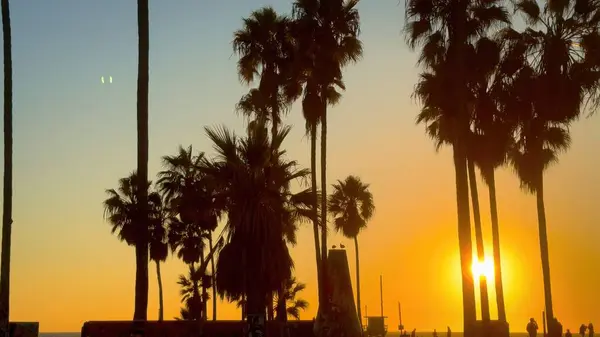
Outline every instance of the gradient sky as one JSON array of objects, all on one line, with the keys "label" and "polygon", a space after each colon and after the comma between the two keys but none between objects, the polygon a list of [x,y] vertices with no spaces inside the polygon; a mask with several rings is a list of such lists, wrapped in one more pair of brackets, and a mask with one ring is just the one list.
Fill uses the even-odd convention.
[{"label": "gradient sky", "polygon": [[[135,167],[136,135],[137,22],[135,1],[111,0],[23,0],[11,2],[14,72],[14,219],[12,260],[11,319],[40,322],[42,331],[78,331],[85,320],[130,319],[133,312],[134,250],[115,239],[102,216],[104,192]],[[344,72],[348,88],[340,105],[330,109],[328,179],[332,182],[354,173],[370,184],[378,210],[361,238],[362,301],[373,315],[379,308],[379,275],[383,273],[385,312],[391,330],[398,325],[397,301],[402,302],[404,325],[422,330],[462,329],[457,244],[454,174],[448,149],[436,154],[422,127],[413,125],[418,108],[410,96],[418,72],[415,54],[409,51],[402,38],[403,0],[363,0],[360,5],[364,59]],[[234,113],[234,105],[247,89],[238,80],[231,46],[232,32],[241,26],[241,18],[260,6],[270,4],[280,11],[290,11],[290,0],[199,1],[195,0],[159,1],[150,1],[150,174],[160,171],[160,156],[174,153],[179,143],[212,152],[202,127],[223,123],[237,130],[243,130],[243,120]],[[600,322],[599,300],[600,266],[598,193],[600,180],[596,167],[600,137],[597,118],[583,119],[573,126],[573,147],[546,175],[546,203],[555,312],[567,328],[577,328],[581,323]],[[529,316],[540,320],[543,306],[542,279],[537,234],[535,199],[523,193],[510,169],[499,172],[497,180],[507,315],[513,331],[524,331]],[[293,249],[298,279],[308,285],[302,296],[312,304],[303,317],[311,319],[316,311],[314,248],[308,224],[299,231],[299,244]],[[176,280],[185,267],[173,257],[163,267],[166,318],[178,315],[180,304]],[[286,142],[290,155],[308,167],[309,147],[299,109],[296,105],[285,122],[296,126]],[[151,264],[149,318],[156,319],[158,309],[155,270]],[[481,203],[486,240],[490,240],[487,190],[480,181]],[[233,304],[219,304],[219,319],[238,319],[239,313]],[[335,235],[329,242],[352,246],[350,241]],[[101,85],[100,76],[113,76],[112,85]],[[354,273],[354,250],[348,248],[351,272]]]}]

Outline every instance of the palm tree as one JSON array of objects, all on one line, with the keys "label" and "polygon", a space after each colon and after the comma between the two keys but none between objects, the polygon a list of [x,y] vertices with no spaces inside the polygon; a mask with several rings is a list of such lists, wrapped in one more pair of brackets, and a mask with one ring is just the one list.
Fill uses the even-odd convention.
[{"label": "palm tree", "polygon": [[139,181],[140,177],[135,171],[128,176],[119,180],[118,188],[105,190],[108,196],[104,203],[104,217],[112,227],[112,233],[117,235],[118,239],[123,241],[128,245],[136,247],[139,241],[139,228],[145,228],[149,239],[149,247],[150,257],[157,263],[157,274],[159,289],[159,319],[162,319],[163,306],[162,303],[162,285],[159,262],[166,259],[167,251],[166,244],[164,241],[166,234],[165,225],[165,211],[162,207],[161,198],[157,192],[148,192],[152,182],[147,181],[145,185],[146,193],[148,196],[146,208],[150,211],[148,219],[145,223],[140,224],[138,214],[141,207],[139,200],[140,193],[136,190],[140,187]]},{"label": "palm tree", "polygon": [[12,217],[12,187],[13,183],[12,174],[13,131],[12,118],[12,51],[11,40],[12,42],[9,4],[9,0],[2,0],[1,5],[2,14],[4,63],[4,170],[3,193],[2,248],[0,267],[1,274],[0,279],[0,331],[4,336],[8,336],[9,327],[10,297],[10,277]]},{"label": "palm tree", "polygon": [[[275,296],[276,311],[278,316],[281,314],[291,317],[297,320],[300,320],[300,310],[305,311],[308,307],[308,303],[305,299],[297,298],[298,293],[304,290],[306,286],[305,284],[297,281],[294,276],[285,282],[284,292]],[[283,318],[277,317],[278,321]],[[283,305],[283,308],[278,307]]]},{"label": "palm tree", "polygon": [[161,196],[157,192],[149,193],[149,208],[151,216],[150,215],[149,253],[150,260],[154,261],[156,265],[157,278],[159,295],[159,309],[158,320],[163,321],[164,312],[163,293],[162,281],[160,263],[166,261],[168,254],[167,230],[166,226],[169,215],[167,209],[164,207]]},{"label": "palm tree", "polygon": [[[360,30],[360,20],[357,8],[358,0],[327,1],[319,0],[296,0],[293,5],[294,29],[294,35],[300,55],[300,79],[304,84],[304,98],[303,107],[316,110],[305,114],[312,118],[306,120],[311,129],[311,137],[316,137],[316,123],[321,122],[321,186],[322,190],[321,201],[321,275],[322,283],[319,306],[327,311],[329,293],[327,283],[327,195],[326,191],[327,181],[326,177],[327,139],[327,105],[338,103],[340,96],[337,90],[344,89],[342,69],[350,63],[358,61],[362,55],[362,44],[358,37]],[[311,160],[316,161],[316,154],[311,143]],[[311,170],[316,173],[316,169],[311,166]]]},{"label": "palm tree", "polygon": [[[499,230],[495,183],[495,169],[504,165],[509,151],[512,147],[514,126],[500,108],[501,93],[504,75],[500,66],[501,47],[498,42],[485,38],[479,38],[473,50],[473,58],[470,63],[474,69],[471,83],[473,96],[473,128],[469,143],[469,161],[479,167],[482,178],[488,187],[492,228],[494,271],[498,319],[506,323],[506,318],[502,278]],[[474,168],[469,167],[469,179],[475,181]],[[480,235],[476,235],[478,247]],[[477,203],[473,200],[474,208]]]},{"label": "palm tree", "polygon": [[359,320],[362,327],[360,295],[360,280],[358,235],[362,229],[366,228],[367,224],[374,212],[375,208],[373,196],[369,190],[369,185],[364,183],[357,176],[349,176],[343,181],[338,180],[338,183],[333,185],[333,192],[329,198],[329,209],[335,219],[334,225],[336,230],[342,233],[346,237],[354,240],[356,257],[356,276],[357,308]]},{"label": "palm tree", "polygon": [[[457,132],[452,120],[448,115],[448,111],[450,111],[450,98],[446,96],[445,87],[450,75],[447,69],[448,63],[443,63],[432,67],[430,71],[423,73],[414,93],[425,104],[417,117],[417,123],[422,123],[426,125],[426,131],[429,137],[435,141],[436,151],[440,149],[443,144],[453,144]],[[471,141],[468,142],[468,158],[467,162],[468,184],[471,188],[471,193],[475,226],[475,233],[478,259],[483,261],[484,255],[483,238],[481,224],[475,170],[472,156]],[[485,322],[490,320],[487,284],[484,276],[480,276],[480,283],[481,303],[482,317]],[[472,136],[470,129],[469,132],[470,140]]]},{"label": "palm tree", "polygon": [[422,49],[419,61],[427,70],[436,67],[444,67],[447,74],[442,77],[450,91],[434,99],[438,102],[424,102],[428,109],[441,110],[446,114],[445,118],[452,127],[450,135],[453,139],[452,143],[457,195],[457,204],[459,243],[462,277],[464,332],[467,337],[473,334],[473,323],[476,318],[473,279],[470,271],[472,263],[472,252],[467,165],[467,135],[469,134],[470,116],[468,105],[468,84],[466,62],[467,45],[469,41],[487,32],[489,28],[501,22],[508,23],[508,15],[499,0],[481,2],[464,0],[408,0],[406,7],[407,36],[409,47],[414,48],[422,44]]},{"label": "palm tree", "polygon": [[[137,171],[140,177],[139,181],[140,185],[136,190],[140,193],[137,199],[141,202],[138,216],[140,220],[135,222],[140,225],[145,224],[148,218],[147,201],[147,190],[144,185],[148,179],[148,104],[149,70],[149,9],[148,0],[138,0],[137,5],[138,33],[138,72],[137,95]],[[134,320],[147,320],[148,293],[148,233],[147,228],[141,227],[138,230],[136,249],[136,272]]]},{"label": "palm tree", "polygon": [[[323,105],[318,95],[317,88],[315,84],[315,80],[307,77],[306,72],[302,69],[304,62],[295,61],[291,74],[286,83],[285,90],[285,95],[294,99],[302,96],[302,110],[304,118],[306,122],[306,133],[310,138],[310,148],[311,162],[310,166],[311,186],[311,205],[312,212],[311,217],[313,225],[313,236],[314,240],[317,275],[317,282],[319,299],[325,298],[323,294],[323,285],[321,255],[321,245],[319,235],[320,222],[318,217],[319,199],[317,183],[317,167],[316,160],[317,138],[317,130]],[[297,52],[294,54],[304,56],[300,52],[302,47],[296,46]]]},{"label": "palm tree", "polygon": [[524,188],[536,195],[546,313],[547,317],[549,336],[559,336],[562,332],[560,324],[554,315],[552,300],[545,209],[543,194],[543,173],[550,163],[556,162],[558,152],[566,150],[569,144],[568,125],[585,109],[587,100],[598,93],[599,78],[597,70],[600,44],[600,34],[597,28],[600,23],[600,10],[595,3],[588,1],[576,1],[548,2],[542,10],[536,1],[524,0],[515,4],[517,10],[525,17],[528,27],[521,32],[506,28],[501,35],[507,50],[504,63],[506,73],[512,76],[511,90],[505,108],[517,121],[516,146],[511,159]]},{"label": "palm tree", "polygon": [[203,275],[199,270],[190,265],[189,267],[188,276],[182,275],[179,276],[178,284],[181,288],[180,290],[181,300],[184,306],[180,311],[180,320],[200,320],[202,317],[202,302],[199,286],[201,283]]},{"label": "palm tree", "polygon": [[566,150],[570,143],[570,137],[567,128],[559,124],[548,123],[535,117],[529,121],[525,121],[520,125],[519,136],[515,150],[512,156],[512,162],[521,181],[522,187],[528,191],[535,194],[537,199],[537,205],[542,265],[544,277],[545,299],[545,305],[547,316],[549,336],[554,336],[557,322],[553,312],[550,282],[548,250],[543,185],[543,171],[551,164],[557,161],[557,152]]},{"label": "palm tree", "polygon": [[[203,174],[200,167],[204,157],[204,152],[194,156],[191,145],[186,149],[180,146],[177,155],[163,157],[163,164],[166,169],[158,173],[159,178],[157,184],[167,203],[176,215],[170,218],[169,243],[172,249],[184,263],[188,264],[193,268],[196,263],[204,264],[204,253],[207,240],[210,247],[208,251],[212,250],[212,232],[217,228],[220,210],[214,197],[214,191],[210,181]],[[206,287],[203,287],[201,298],[207,298]],[[216,312],[216,302],[213,295],[213,312]],[[202,314],[206,319],[207,312],[205,306]],[[214,266],[214,257],[209,260]],[[207,305],[204,301],[203,306]]]},{"label": "palm tree", "polygon": [[[296,162],[285,160],[285,151],[280,149],[282,142],[290,131],[289,127],[281,128],[273,139],[269,139],[267,131],[263,124],[263,128],[256,128],[245,137],[240,139],[225,127],[214,129],[206,129],[208,137],[212,141],[217,152],[214,162],[206,163],[206,172],[219,183],[220,196],[225,200],[225,208],[228,220],[226,226],[227,236],[226,243],[220,253],[217,263],[217,289],[220,296],[236,302],[245,295],[247,300],[246,306],[246,314],[265,318],[268,296],[279,289],[284,281],[290,278],[293,264],[285,241],[295,242],[296,211],[292,206],[292,199],[294,195],[290,190],[290,185],[293,181],[306,177],[308,171],[296,169]],[[253,325],[252,329],[260,328]]]},{"label": "palm tree", "polygon": [[262,103],[260,111],[253,111],[261,117],[269,117],[271,121],[271,135],[275,136],[281,122],[281,109],[284,104],[281,99],[280,88],[282,83],[281,76],[283,64],[285,60],[284,54],[285,42],[288,38],[288,17],[279,15],[272,7],[268,6],[252,12],[249,17],[244,19],[243,28],[234,32],[233,48],[240,58],[238,62],[238,73],[242,81],[247,84],[254,82],[257,75],[261,78],[258,88],[251,91],[250,95],[260,95]]}]

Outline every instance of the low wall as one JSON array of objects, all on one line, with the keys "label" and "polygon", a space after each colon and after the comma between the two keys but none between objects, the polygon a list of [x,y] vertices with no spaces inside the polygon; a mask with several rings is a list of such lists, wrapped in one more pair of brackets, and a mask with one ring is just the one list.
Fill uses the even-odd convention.
[{"label": "low wall", "polygon": [[9,333],[10,337],[38,337],[39,333],[39,322],[9,322]]},{"label": "low wall", "polygon": [[474,328],[475,336],[480,337],[508,337],[510,336],[508,323],[506,322],[495,320],[490,320],[486,325],[483,321],[479,320],[475,322]]},{"label": "low wall", "polygon": [[[247,327],[247,323],[242,321],[208,321],[204,322],[190,321],[162,321],[164,322],[152,321],[143,322],[135,321],[92,321],[84,323],[82,328],[81,337],[130,337],[130,334],[135,331],[141,331],[145,337],[242,337]],[[313,321],[291,321],[286,324],[289,331],[289,337],[313,337]],[[280,323],[275,321],[271,321],[266,324],[267,336],[272,337],[279,337],[281,333]]]}]

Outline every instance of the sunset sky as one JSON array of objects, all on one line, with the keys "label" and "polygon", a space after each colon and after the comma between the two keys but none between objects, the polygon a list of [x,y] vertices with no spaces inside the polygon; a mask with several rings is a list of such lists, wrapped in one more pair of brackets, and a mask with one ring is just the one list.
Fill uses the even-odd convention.
[{"label": "sunset sky", "polygon": [[[104,189],[115,187],[118,179],[132,171],[136,163],[136,123],[137,31],[135,0],[20,0],[11,2],[14,74],[14,213],[12,261],[11,319],[15,321],[39,321],[41,331],[78,331],[86,320],[132,319],[134,280],[134,250],[115,239],[103,217]],[[415,54],[407,48],[402,35],[404,0],[363,0],[360,4],[365,59],[345,71],[347,89],[340,104],[329,110],[328,177],[330,183],[354,173],[370,184],[377,206],[375,217],[360,236],[362,301],[371,315],[379,312],[379,274],[383,275],[385,313],[391,331],[398,326],[397,301],[402,303],[404,324],[408,330],[463,330],[453,169],[450,150],[435,151],[422,126],[414,126],[418,105],[410,97],[418,73]],[[160,156],[174,153],[179,143],[212,153],[202,127],[223,123],[241,132],[244,126],[242,118],[235,115],[234,104],[249,89],[239,82],[231,46],[232,34],[251,11],[269,3],[283,13],[291,9],[291,0],[209,0],[150,1],[150,176],[161,170]],[[600,238],[600,175],[597,171],[600,122],[598,116],[580,119],[572,128],[573,146],[546,175],[546,204],[555,313],[567,329],[589,322],[599,323],[600,246],[595,246]],[[498,172],[497,182],[507,316],[513,331],[524,331],[528,319],[533,316],[541,323],[543,291],[534,196],[523,194],[510,168]],[[307,224],[299,230],[298,245],[293,248],[297,278],[308,285],[302,296],[311,303],[303,318],[312,319],[317,308],[316,276],[311,228]],[[181,305],[176,280],[186,269],[176,258],[170,258],[162,270],[165,293],[165,319],[177,316]],[[309,166],[309,147],[298,103],[284,120],[295,127],[285,143],[291,157]],[[491,241],[487,190],[480,180],[480,195],[485,239]],[[158,305],[155,268],[151,264],[149,318],[157,319]],[[236,319],[241,316],[234,304],[219,304],[218,319]],[[346,243],[352,274],[355,269],[352,242],[337,235],[328,240],[332,244]],[[113,76],[113,84],[101,84],[100,76]],[[492,317],[496,317],[495,301],[491,301]]]}]

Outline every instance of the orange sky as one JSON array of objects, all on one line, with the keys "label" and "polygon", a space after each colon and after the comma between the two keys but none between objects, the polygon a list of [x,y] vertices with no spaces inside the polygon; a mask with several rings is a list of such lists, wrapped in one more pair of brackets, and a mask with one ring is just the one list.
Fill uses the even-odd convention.
[{"label": "orange sky", "polygon": [[[12,2],[15,70],[15,161],[11,320],[40,321],[42,331],[78,331],[85,320],[130,319],[133,313],[134,251],[111,236],[109,225],[102,220],[103,193],[135,167],[135,115],[136,49],[135,2],[114,1],[101,6],[75,0],[45,5],[33,0]],[[449,325],[455,332],[461,330],[462,314],[458,265],[454,175],[449,149],[436,154],[422,127],[413,125],[418,106],[409,98],[417,75],[415,54],[407,50],[401,35],[403,7],[396,1],[361,1],[362,35],[365,46],[365,59],[345,72],[347,90],[341,103],[329,111],[328,178],[331,183],[354,173],[370,184],[378,209],[367,230],[360,235],[362,300],[372,314],[379,309],[379,274],[384,276],[384,304],[390,330],[397,326],[397,301],[401,301],[406,329],[443,330]],[[263,2],[250,0],[242,6],[215,2],[206,8],[195,0],[182,0],[179,7],[151,0],[150,174],[160,171],[160,156],[174,153],[178,145],[194,144],[195,149],[212,152],[201,126],[222,123],[243,131],[242,120],[233,113],[234,104],[247,89],[239,83],[230,44],[232,32],[240,26],[240,18]],[[598,151],[600,137],[598,116],[579,121],[572,128],[573,146],[546,175],[546,203],[555,312],[566,328],[577,328],[581,323],[600,322],[598,307],[600,276],[600,247],[596,245],[600,234]],[[522,192],[510,169],[498,171],[497,184],[507,316],[513,331],[523,331],[530,316],[540,320],[543,303],[535,198]],[[297,278],[308,285],[302,296],[312,304],[302,318],[313,318],[316,308],[314,249],[309,225],[300,228],[297,247],[293,249]],[[299,106],[294,107],[285,121],[295,126],[285,145],[291,157],[308,167],[309,147]],[[177,316],[180,304],[176,280],[185,267],[173,257],[162,267],[166,317]],[[487,188],[479,182],[485,240],[490,240]],[[151,264],[149,317],[157,317],[156,276]],[[219,304],[219,319],[236,319],[240,314],[232,304]],[[355,269],[352,242],[336,236],[328,240],[332,244],[343,242],[348,248],[351,274]],[[288,11],[290,0],[273,0],[276,9]],[[113,75],[113,86],[101,86],[99,77]],[[492,317],[497,314],[492,300]]]}]

